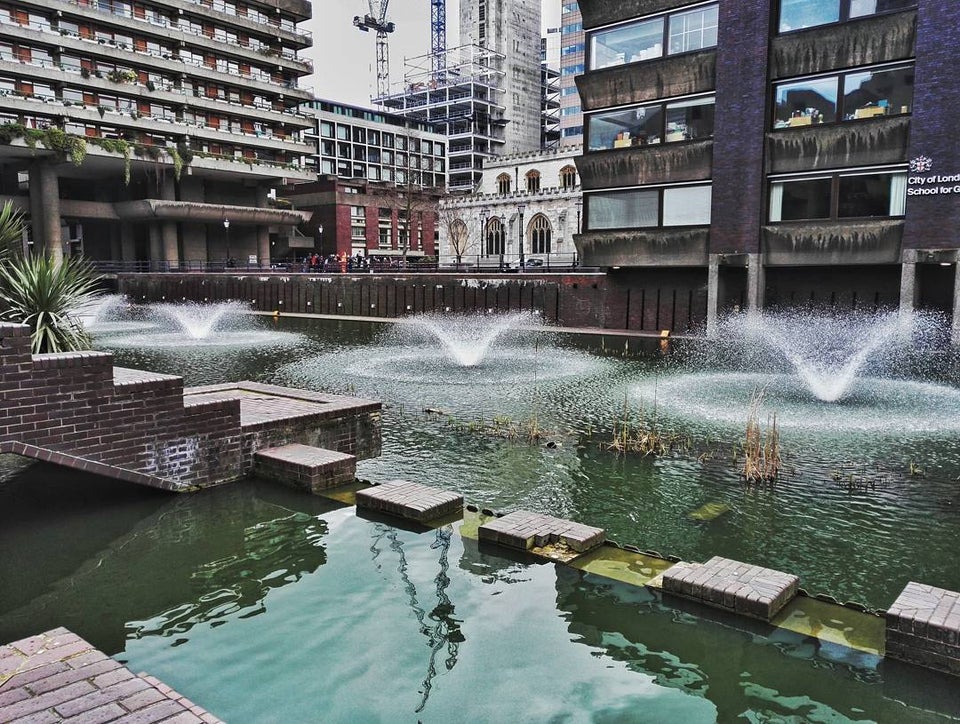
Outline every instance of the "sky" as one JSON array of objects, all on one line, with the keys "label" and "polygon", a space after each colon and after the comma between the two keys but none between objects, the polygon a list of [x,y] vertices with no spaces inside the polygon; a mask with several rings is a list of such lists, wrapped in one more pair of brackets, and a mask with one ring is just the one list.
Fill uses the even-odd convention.
[{"label": "sky", "polygon": [[[370,14],[368,0],[312,0],[313,19],[301,25],[313,33],[314,46],[303,52],[314,61],[315,73],[301,80],[301,86],[312,87],[317,97],[368,107],[376,89],[375,54],[375,33],[361,31],[353,26],[353,16]],[[430,53],[430,0],[392,0],[388,6],[387,18],[396,24],[396,31],[389,35],[391,84],[402,81],[405,59]],[[447,0],[447,47],[456,47],[458,39],[459,0]],[[559,25],[560,0],[543,0],[544,25]]]}]

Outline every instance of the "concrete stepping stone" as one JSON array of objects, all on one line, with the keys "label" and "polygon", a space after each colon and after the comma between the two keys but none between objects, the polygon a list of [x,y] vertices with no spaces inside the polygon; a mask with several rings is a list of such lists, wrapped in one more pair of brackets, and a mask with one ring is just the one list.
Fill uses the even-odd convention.
[{"label": "concrete stepping stone", "polygon": [[960,593],[910,581],[887,612],[886,652],[888,656],[960,676]]},{"label": "concrete stepping stone", "polygon": [[689,564],[685,566],[675,566],[662,574],[663,591],[696,600],[708,605],[769,622],[797,593],[800,579],[794,575],[721,557],[714,557],[703,564]]},{"label": "concrete stepping stone", "polygon": [[286,445],[257,451],[254,457],[254,472],[259,476],[314,493],[353,482],[356,476],[356,457],[345,453],[294,443]]},{"label": "concrete stepping stone", "polygon": [[490,520],[478,527],[479,540],[492,542],[509,547],[524,550],[560,543],[580,554],[602,544],[605,540],[605,530],[539,513],[521,510]]},{"label": "concrete stepping stone", "polygon": [[448,491],[412,482],[399,480],[388,482],[357,491],[356,496],[357,506],[386,513],[421,523],[445,516],[463,513],[464,496]]}]

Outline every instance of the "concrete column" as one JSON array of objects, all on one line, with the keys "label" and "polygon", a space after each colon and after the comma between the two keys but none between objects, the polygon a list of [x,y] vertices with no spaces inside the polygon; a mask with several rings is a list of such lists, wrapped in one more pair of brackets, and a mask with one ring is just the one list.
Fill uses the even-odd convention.
[{"label": "concrete column", "polygon": [[708,264],[707,306],[706,329],[706,334],[709,339],[717,337],[718,319],[719,295],[719,254],[710,254]]},{"label": "concrete column", "polygon": [[179,263],[178,239],[176,222],[170,221],[166,221],[161,224],[161,234],[163,250],[163,259],[172,267],[176,267]]},{"label": "concrete column", "polygon": [[900,294],[900,305],[899,309],[901,315],[911,314],[915,308],[917,299],[916,272],[917,250],[908,249],[903,251],[902,256]]},{"label": "concrete column", "polygon": [[154,222],[149,225],[150,266],[152,270],[160,267],[160,263],[163,259],[163,251],[161,225],[159,222]]},{"label": "concrete column", "polygon": [[764,304],[765,280],[765,272],[760,254],[748,254],[747,281],[747,310],[748,314],[754,314],[762,312]]},{"label": "concrete column", "polygon": [[132,224],[128,222],[121,222],[120,227],[120,258],[124,261],[131,262],[136,260],[134,232],[134,228]]},{"label": "concrete column", "polygon": [[953,312],[951,332],[951,343],[955,346],[960,346],[960,259],[955,265],[955,274],[953,304]]},{"label": "concrete column", "polygon": [[58,177],[56,172],[48,163],[38,162],[30,168],[30,203],[34,249],[38,251],[42,248],[52,259],[59,261],[63,259],[64,253],[61,235],[60,203]]},{"label": "concrete column", "polygon": [[[262,267],[269,267],[271,262],[270,258],[271,256],[269,234],[269,227],[265,226],[256,226],[258,263]],[[256,204],[258,208],[267,208],[269,205],[269,188],[261,185],[256,188]]]}]

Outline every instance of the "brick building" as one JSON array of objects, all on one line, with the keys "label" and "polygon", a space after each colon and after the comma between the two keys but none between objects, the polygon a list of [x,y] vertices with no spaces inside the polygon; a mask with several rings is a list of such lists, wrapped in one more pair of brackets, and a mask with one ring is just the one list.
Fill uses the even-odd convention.
[{"label": "brick building", "polygon": [[584,113],[585,141],[578,165],[584,189],[584,228],[577,242],[585,264],[607,267],[630,291],[630,299],[689,300],[689,322],[714,321],[718,312],[736,306],[752,308],[813,303],[841,308],[924,307],[953,312],[956,307],[960,212],[960,149],[952,125],[960,110],[955,51],[960,45],[960,4],[925,0],[637,0],[627,3],[579,0],[586,37],[586,72],[576,79]]}]

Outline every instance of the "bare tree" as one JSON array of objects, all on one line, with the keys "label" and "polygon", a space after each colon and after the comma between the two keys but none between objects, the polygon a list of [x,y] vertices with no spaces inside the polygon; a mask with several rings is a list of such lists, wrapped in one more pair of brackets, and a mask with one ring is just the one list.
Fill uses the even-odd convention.
[{"label": "bare tree", "polygon": [[[383,206],[397,210],[398,221],[398,247],[405,265],[411,243],[413,230],[423,230],[427,224],[434,224],[437,219],[439,200],[443,194],[440,189],[423,187],[421,183],[421,172],[411,167],[408,154],[407,163],[403,171],[403,180],[397,182],[395,186],[382,191]],[[423,243],[422,232],[420,238],[421,250]]]},{"label": "bare tree", "polygon": [[449,205],[440,204],[438,211],[440,223],[446,234],[450,247],[456,258],[456,264],[459,269],[461,265],[463,256],[467,254],[470,250],[472,240],[468,226],[461,216],[460,210]]}]

